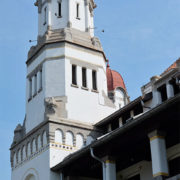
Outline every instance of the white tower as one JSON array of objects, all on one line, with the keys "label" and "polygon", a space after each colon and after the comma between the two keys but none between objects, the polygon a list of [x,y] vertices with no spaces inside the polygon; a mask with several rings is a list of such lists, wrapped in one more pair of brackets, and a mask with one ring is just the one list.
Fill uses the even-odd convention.
[{"label": "white tower", "polygon": [[96,6],[93,0],[38,0],[35,4],[38,8],[39,18],[38,29],[38,38],[37,45],[32,47],[28,53],[27,66],[26,115],[23,125],[18,125],[14,132],[15,134],[11,149],[12,180],[54,180],[59,179],[59,175],[53,172],[49,169],[61,161],[69,154],[73,152],[92,141],[98,134],[93,128],[93,124],[101,120],[108,115],[115,111],[116,107],[108,97],[106,71],[106,59],[99,40],[94,36],[93,11]]}]

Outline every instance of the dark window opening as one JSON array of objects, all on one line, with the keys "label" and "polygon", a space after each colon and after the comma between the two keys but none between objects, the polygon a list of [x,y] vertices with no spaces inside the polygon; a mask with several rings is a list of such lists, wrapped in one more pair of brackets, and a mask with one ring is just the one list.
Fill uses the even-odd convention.
[{"label": "dark window opening", "polygon": [[35,74],[34,83],[34,94],[38,93],[37,92],[37,74]]},{"label": "dark window opening", "polygon": [[122,115],[122,121],[124,125],[126,123],[129,118],[130,120],[131,115],[130,117],[130,112],[127,112]]},{"label": "dark window opening", "polygon": [[111,125],[111,127],[112,131],[118,128],[119,128],[119,119],[117,119],[113,121]]},{"label": "dark window opening", "polygon": [[179,87],[176,83],[176,80],[174,78],[171,82],[170,80],[171,85],[173,86],[174,94],[175,95],[179,93],[180,92],[180,88]]},{"label": "dark window opening", "polygon": [[160,91],[162,102],[163,102],[167,100],[167,96],[166,85],[164,85],[158,88],[159,93]]},{"label": "dark window opening", "polygon": [[96,71],[93,70],[92,73],[92,84],[93,90],[97,90],[97,75]]},{"label": "dark window opening", "polygon": [[76,69],[76,65],[72,65],[72,83],[73,85],[77,85],[77,76]]},{"label": "dark window opening", "polygon": [[140,104],[138,104],[134,109],[134,116],[135,116],[142,113],[143,111],[142,105]]},{"label": "dark window opening", "polygon": [[87,74],[86,76],[87,72],[86,74],[86,68],[82,68],[82,85],[83,87],[87,87]]},{"label": "dark window opening", "polygon": [[76,7],[76,18],[80,19],[79,18],[79,4],[77,2]]},{"label": "dark window opening", "polygon": [[62,5],[60,1],[58,4],[58,17],[62,17]]},{"label": "dark window opening", "polygon": [[42,68],[40,71],[40,77],[39,82],[40,80],[39,84],[40,82],[39,89],[42,89]]},{"label": "dark window opening", "polygon": [[137,175],[127,179],[128,180],[140,180],[140,175],[139,174]]},{"label": "dark window opening", "polygon": [[29,82],[29,99],[33,98],[32,97],[32,79],[30,77]]},{"label": "dark window opening", "polygon": [[46,24],[47,16],[47,7],[45,7],[44,10],[44,26]]},{"label": "dark window opening", "polygon": [[180,174],[180,157],[177,158],[170,161],[169,162],[169,169],[170,175],[171,177],[176,175]]}]

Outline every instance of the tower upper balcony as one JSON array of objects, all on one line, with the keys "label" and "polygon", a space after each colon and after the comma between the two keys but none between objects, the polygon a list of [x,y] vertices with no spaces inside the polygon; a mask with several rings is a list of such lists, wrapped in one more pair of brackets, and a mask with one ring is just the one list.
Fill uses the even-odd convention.
[{"label": "tower upper balcony", "polygon": [[49,30],[55,30],[67,28],[71,28],[85,32],[89,33],[92,38],[94,35],[93,11],[96,6],[94,2],[94,0],[37,0],[35,4],[38,8],[38,34],[39,36],[43,36]]}]

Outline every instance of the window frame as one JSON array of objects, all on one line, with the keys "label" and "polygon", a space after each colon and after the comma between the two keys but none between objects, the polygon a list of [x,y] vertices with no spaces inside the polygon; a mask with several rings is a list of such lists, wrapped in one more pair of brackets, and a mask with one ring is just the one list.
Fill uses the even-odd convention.
[{"label": "window frame", "polygon": [[62,18],[62,1],[58,1],[58,18]]},{"label": "window frame", "polygon": [[28,79],[29,83],[29,96],[28,100],[31,100],[32,98],[32,77]]},{"label": "window frame", "polygon": [[71,70],[72,74],[72,85],[77,86],[77,65],[73,64],[72,65],[72,72]]},{"label": "window frame", "polygon": [[46,25],[47,23],[47,7],[45,7],[44,10],[44,21],[43,25]]},{"label": "window frame", "polygon": [[98,91],[97,82],[97,71],[96,70],[92,70],[92,90],[94,91]]},{"label": "window frame", "polygon": [[76,19],[80,20],[80,3],[76,3]]},{"label": "window frame", "polygon": [[87,69],[84,67],[82,67],[82,86],[83,88],[87,88]]}]

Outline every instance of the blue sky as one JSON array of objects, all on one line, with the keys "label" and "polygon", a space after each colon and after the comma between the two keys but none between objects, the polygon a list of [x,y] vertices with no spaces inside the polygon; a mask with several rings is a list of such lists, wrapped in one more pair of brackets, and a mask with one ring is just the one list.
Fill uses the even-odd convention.
[{"label": "blue sky", "polygon": [[[110,61],[111,68],[120,72],[123,77],[127,87],[128,92],[132,100],[141,94],[140,87],[149,81],[149,78],[160,73],[177,59],[180,57],[180,0],[121,0],[95,0],[98,6],[95,12],[95,18],[96,34],[100,39],[107,57]],[[22,123],[25,115],[25,86],[26,68],[25,64],[28,50],[32,44],[27,41],[31,39],[34,40],[37,36],[37,9],[33,6],[34,0],[1,0],[0,13],[0,97],[1,101],[0,106],[0,140],[1,144],[0,151],[1,157],[0,159],[1,179],[8,180],[10,176],[9,148],[13,137],[13,131],[17,123]],[[104,29],[105,33],[100,32]]]}]

